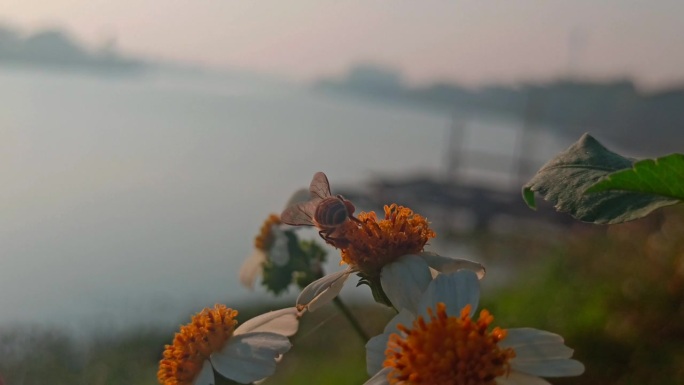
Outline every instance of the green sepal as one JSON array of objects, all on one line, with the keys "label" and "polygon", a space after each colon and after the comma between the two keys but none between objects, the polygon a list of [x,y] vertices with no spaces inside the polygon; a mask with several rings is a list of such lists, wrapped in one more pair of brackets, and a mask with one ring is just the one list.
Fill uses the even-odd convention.
[{"label": "green sepal", "polygon": [[293,276],[297,268],[303,268],[302,259],[304,258],[303,253],[299,246],[299,242],[296,234],[292,230],[287,230],[283,232],[287,239],[288,250],[289,258],[286,264],[279,266],[275,264],[268,259],[264,262],[263,269],[263,276],[262,285],[265,286],[266,290],[271,292],[276,296],[286,292],[293,280]]},{"label": "green sepal", "polygon": [[366,275],[360,272],[356,274],[360,278],[356,286],[367,285],[370,287],[371,291],[373,297],[376,302],[389,307],[393,307],[393,305],[388,297],[382,288],[379,274],[372,276]]},{"label": "green sepal", "polygon": [[303,256],[306,267],[296,271],[294,275],[294,281],[297,286],[302,289],[323,276],[322,264],[326,261],[327,251],[316,242],[311,240],[303,240],[298,243]]},{"label": "green sepal", "polygon": [[263,278],[262,285],[269,291],[276,295],[286,292],[290,284],[294,282],[298,287],[303,288],[309,284],[322,276],[322,263],[325,261],[327,253],[319,244],[314,241],[308,240],[300,240],[294,230],[285,230],[283,232],[287,239],[289,259],[285,265],[279,266],[268,260],[263,264]]}]

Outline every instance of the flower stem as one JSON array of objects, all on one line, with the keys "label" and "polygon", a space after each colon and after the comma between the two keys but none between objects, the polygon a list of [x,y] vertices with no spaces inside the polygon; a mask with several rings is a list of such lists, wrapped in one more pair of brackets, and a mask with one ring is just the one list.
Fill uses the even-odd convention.
[{"label": "flower stem", "polygon": [[369,341],[369,337],[363,329],[357,319],[349,309],[342,301],[337,295],[333,301],[338,308],[349,322],[359,337],[363,340],[364,344]]}]

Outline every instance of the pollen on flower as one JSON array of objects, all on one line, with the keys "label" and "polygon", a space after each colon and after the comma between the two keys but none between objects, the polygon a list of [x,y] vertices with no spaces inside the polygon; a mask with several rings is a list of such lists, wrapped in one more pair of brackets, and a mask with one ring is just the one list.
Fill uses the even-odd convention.
[{"label": "pollen on flower", "polygon": [[392,262],[403,255],[421,252],[428,240],[436,236],[435,232],[429,228],[428,221],[408,208],[395,204],[384,206],[385,218],[379,221],[375,212],[363,212],[358,215],[358,221],[347,221],[339,231],[348,242],[348,246],[341,249],[342,262],[358,268],[362,272],[372,275],[377,272],[385,265]]},{"label": "pollen on flower", "polygon": [[264,222],[261,227],[259,234],[255,238],[255,247],[260,250],[267,252],[270,248],[273,242],[273,235],[272,230],[273,226],[281,224],[280,216],[275,214],[271,214]]},{"label": "pollen on flower", "polygon": [[461,311],[460,317],[448,317],[444,303],[438,303],[436,313],[428,309],[430,320],[426,320],[420,315],[413,323],[412,328],[397,326],[406,336],[396,334],[390,335],[384,366],[392,369],[388,375],[389,384],[424,385],[493,385],[497,377],[508,375],[510,368],[509,360],[515,357],[515,351],[510,348],[503,349],[498,346],[499,342],[506,337],[506,331],[495,327],[491,332],[487,331],[494,318],[486,309],[482,311],[477,321],[470,318],[470,304]]},{"label": "pollen on flower", "polygon": [[161,385],[191,385],[194,379],[202,368],[204,361],[208,359],[211,353],[221,350],[232,335],[237,323],[235,319],[238,312],[223,305],[216,304],[213,309],[206,308],[201,312],[193,316],[190,323],[181,327],[180,332],[176,333],[172,345],[166,345],[158,372],[158,379]]}]

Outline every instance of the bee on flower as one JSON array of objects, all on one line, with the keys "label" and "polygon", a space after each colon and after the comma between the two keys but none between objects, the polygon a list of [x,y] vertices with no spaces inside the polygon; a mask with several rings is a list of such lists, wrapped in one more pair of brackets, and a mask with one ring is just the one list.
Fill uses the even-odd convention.
[{"label": "bee on flower", "polygon": [[366,345],[368,374],[372,376],[364,385],[430,385],[434,384],[449,385],[550,385],[542,377],[578,376],[584,372],[584,365],[571,358],[573,350],[565,346],[562,336],[531,328],[489,329],[494,317],[486,310],[482,310],[477,321],[473,316],[479,300],[479,282],[475,272],[464,270],[454,273],[442,274],[429,281],[416,280],[407,283],[399,295],[406,297],[405,306],[387,325],[383,334],[372,338]]},{"label": "bee on flower", "polygon": [[237,328],[237,311],[218,304],[212,309],[207,308],[192,317],[191,322],[183,326],[175,336],[171,345],[166,345],[158,372],[159,383],[163,385],[215,385],[215,373],[234,381],[245,384],[264,379],[274,373],[277,361],[292,347],[288,338],[297,332],[300,313],[294,308],[288,308],[263,314],[245,322]]},{"label": "bee on flower", "polygon": [[[424,246],[437,235],[429,226],[427,219],[415,213],[408,208],[394,204],[384,207],[384,218],[380,220],[374,212],[362,213],[353,218],[354,205],[339,196],[335,198],[340,202],[338,215],[330,215],[337,219],[327,221],[327,226],[320,223],[328,216],[321,213],[320,204],[327,199],[333,199],[326,176],[322,173],[317,173],[310,184],[310,200],[292,205],[280,215],[283,222],[298,225],[307,225],[319,227],[322,238],[340,250],[343,264],[347,264],[347,269],[326,275],[304,288],[297,300],[297,307],[312,311],[335,298],[350,275],[355,273],[361,278],[360,283],[369,285],[376,301],[399,309],[398,305],[390,299],[394,296],[388,292],[403,284],[401,280],[413,279],[414,276],[431,277],[431,268],[444,274],[466,268],[475,271],[480,277],[484,276],[485,270],[481,264],[463,259],[453,259],[424,251]],[[409,255],[419,256],[419,261],[411,260],[412,270],[395,282],[387,280],[385,272],[396,268],[407,260],[400,258]]]},{"label": "bee on flower", "polygon": [[284,223],[295,226],[314,226],[319,229],[319,235],[330,245],[337,248],[342,248],[348,244],[344,234],[344,225],[351,221],[360,222],[353,215],[355,208],[352,202],[339,195],[333,197],[327,177],[323,172],[316,172],[309,187],[310,196],[308,200],[293,203],[286,208],[281,215],[281,219]]}]

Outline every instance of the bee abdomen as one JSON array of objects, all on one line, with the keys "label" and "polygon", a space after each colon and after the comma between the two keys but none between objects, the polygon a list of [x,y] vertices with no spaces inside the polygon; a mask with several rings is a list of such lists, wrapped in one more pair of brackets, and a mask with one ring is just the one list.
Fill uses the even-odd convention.
[{"label": "bee abdomen", "polygon": [[337,198],[330,197],[320,202],[316,209],[315,215],[315,219],[318,224],[322,226],[331,227],[337,226],[343,223],[348,217],[347,207],[345,205],[343,201]]}]

